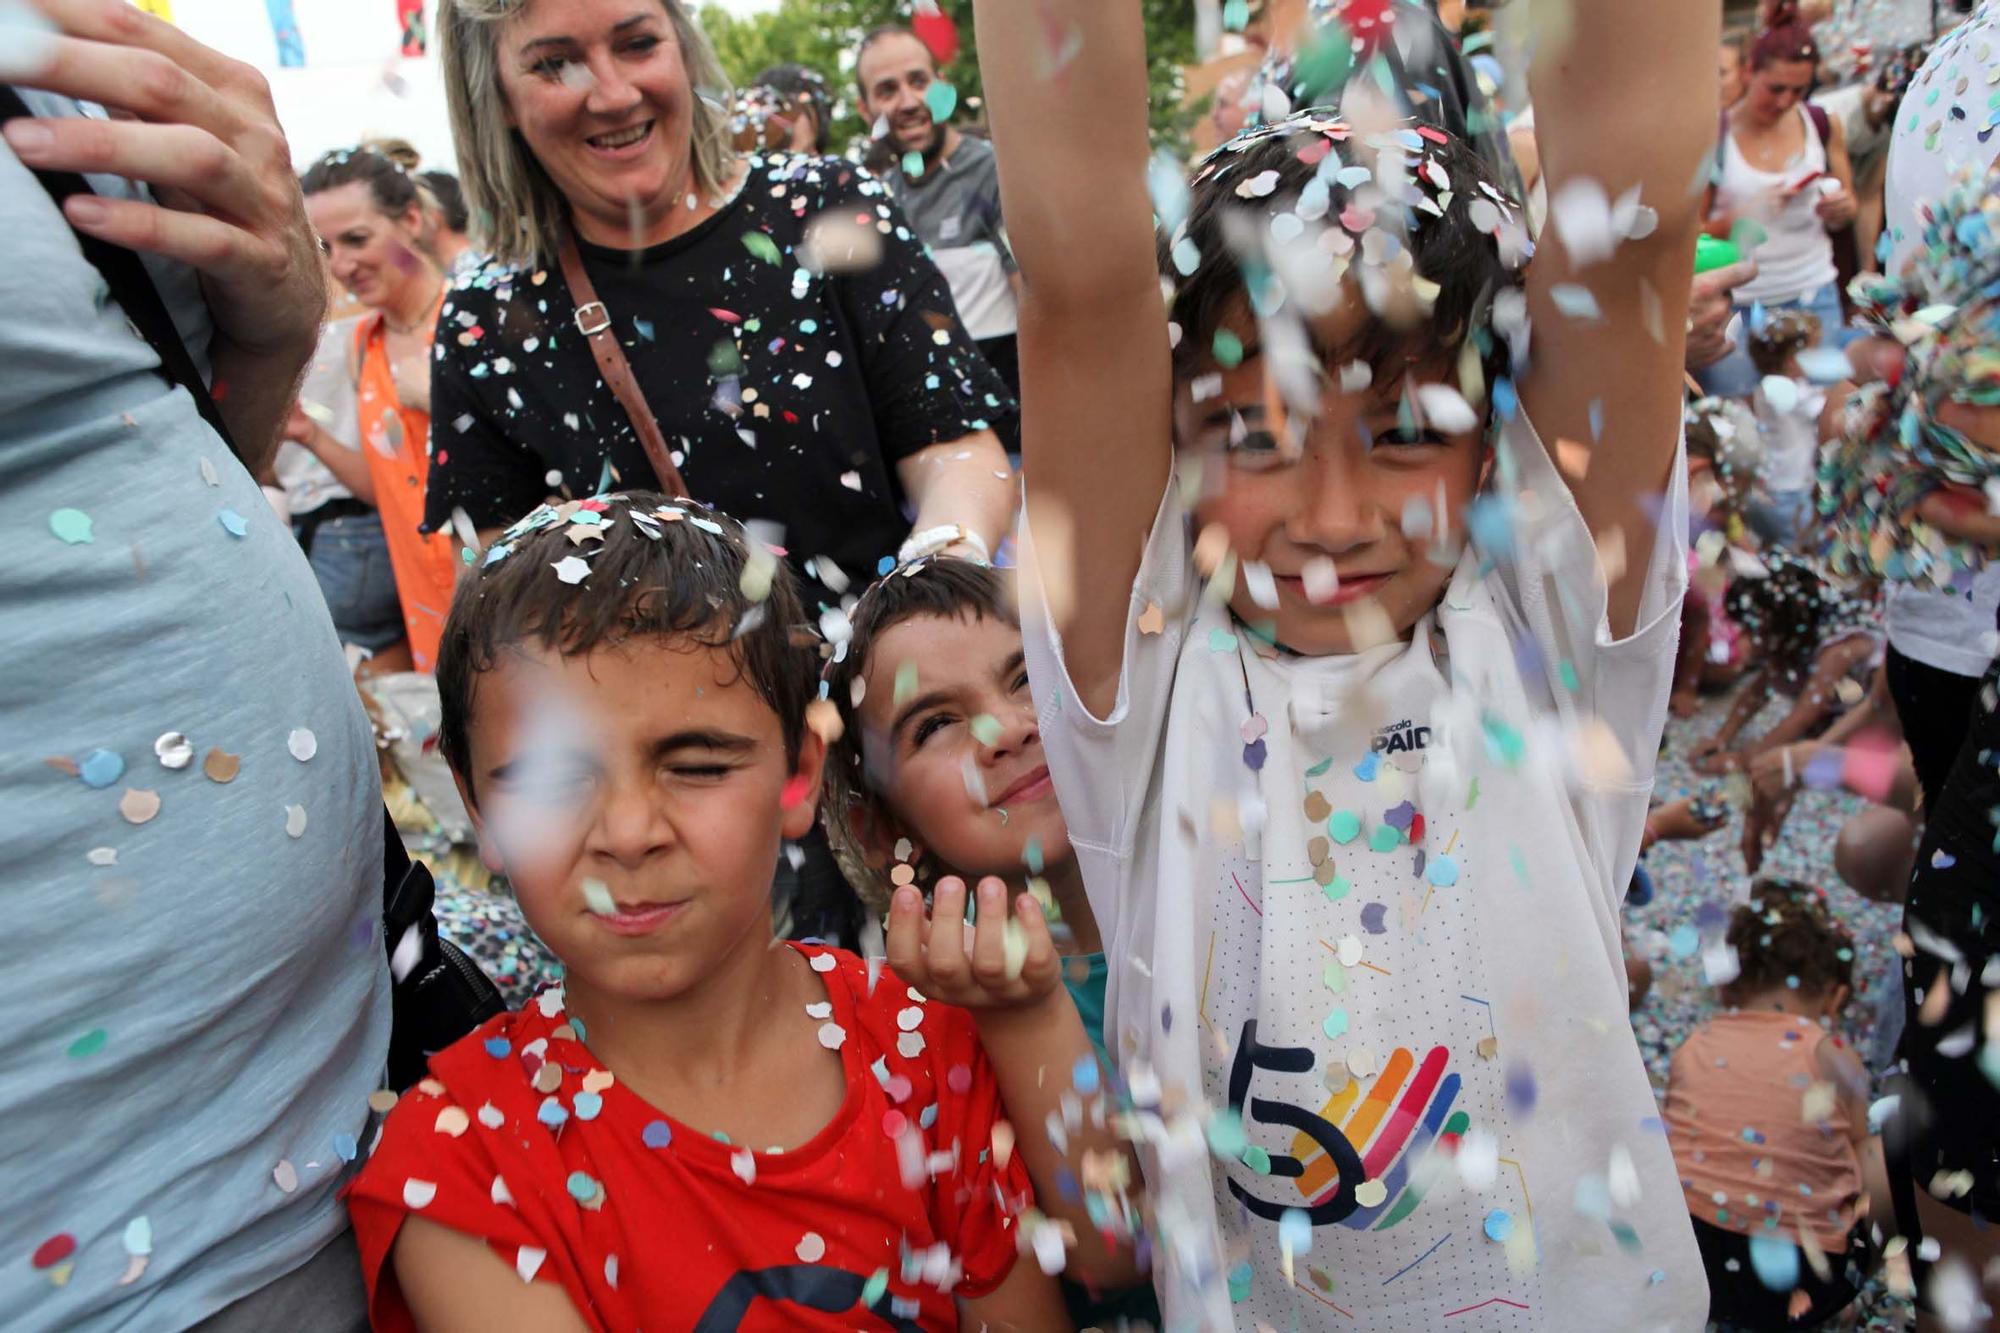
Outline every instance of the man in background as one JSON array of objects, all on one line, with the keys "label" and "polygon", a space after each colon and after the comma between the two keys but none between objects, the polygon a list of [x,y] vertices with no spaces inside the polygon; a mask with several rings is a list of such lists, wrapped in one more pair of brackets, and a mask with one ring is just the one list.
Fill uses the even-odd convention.
[{"label": "man in background", "polygon": [[[941,81],[931,51],[911,30],[887,25],[869,33],[858,48],[856,70],[862,113],[871,122],[878,145],[892,154],[884,179],[919,237],[925,242],[950,288],[961,321],[987,361],[1018,395],[1016,267],[1005,235],[995,154],[987,140],[963,133],[950,122],[958,100],[950,85]],[[1010,452],[1018,451],[1018,443],[1001,432]]]}]

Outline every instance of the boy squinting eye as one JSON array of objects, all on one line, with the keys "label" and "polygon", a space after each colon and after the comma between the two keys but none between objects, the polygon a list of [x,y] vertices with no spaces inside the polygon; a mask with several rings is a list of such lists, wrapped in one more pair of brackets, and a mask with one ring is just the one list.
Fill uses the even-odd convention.
[{"label": "boy squinting eye", "polygon": [[574,803],[589,793],[599,776],[598,766],[588,758],[571,754],[528,753],[497,768],[489,775],[494,792],[519,800],[532,800],[553,804]]}]

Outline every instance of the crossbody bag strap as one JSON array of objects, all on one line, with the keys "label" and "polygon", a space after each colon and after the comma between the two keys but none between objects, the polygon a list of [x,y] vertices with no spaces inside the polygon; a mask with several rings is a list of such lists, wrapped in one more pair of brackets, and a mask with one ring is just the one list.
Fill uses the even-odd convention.
[{"label": "crossbody bag strap", "polygon": [[644,396],[614,332],[610,316],[588,276],[572,232],[565,227],[559,243],[559,261],[575,307],[575,328],[584,336],[604,380],[620,404],[641,441],[663,492],[680,499],[689,496],[689,491],[673,459],[659,425]]}]

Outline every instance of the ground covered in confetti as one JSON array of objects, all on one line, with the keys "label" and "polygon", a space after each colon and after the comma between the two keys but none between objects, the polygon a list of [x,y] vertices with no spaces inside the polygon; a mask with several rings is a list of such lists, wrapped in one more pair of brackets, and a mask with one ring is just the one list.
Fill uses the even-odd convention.
[{"label": "ground covered in confetti", "polygon": [[[1633,1020],[1656,1089],[1665,1090],[1670,1057],[1684,1035],[1720,1007],[1715,991],[1704,983],[1699,951],[1681,953],[1674,948],[1676,928],[1696,925],[1704,907],[1724,909],[1749,883],[1738,847],[1741,819],[1735,818],[1701,842],[1657,844],[1643,863],[1654,884],[1654,898],[1644,906],[1627,906],[1625,918],[1628,946],[1650,959],[1656,972],[1653,989]],[[1881,1006],[1901,1004],[1893,978],[1893,939],[1900,926],[1901,907],[1869,902],[1842,883],[1833,869],[1833,848],[1842,824],[1866,804],[1848,792],[1801,791],[1776,848],[1767,855],[1759,874],[1789,878],[1821,886],[1855,940],[1855,996],[1844,1015],[1847,1034],[1880,1078],[1872,1050]],[[1715,732],[1728,711],[1729,696],[1713,696],[1693,719],[1669,719],[1655,794],[1664,801],[1693,793],[1706,779],[1689,769],[1685,756],[1695,742]],[[1887,1331],[1907,1327],[1909,1305],[1889,1295],[1878,1281],[1870,1285],[1861,1302],[1860,1328]],[[1782,711],[1776,704],[1746,730],[1759,735]]]}]

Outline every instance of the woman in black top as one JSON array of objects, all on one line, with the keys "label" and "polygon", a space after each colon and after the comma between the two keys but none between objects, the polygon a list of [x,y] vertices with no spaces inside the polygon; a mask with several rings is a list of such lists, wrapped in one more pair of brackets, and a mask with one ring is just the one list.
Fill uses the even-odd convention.
[{"label": "woman in black top", "polygon": [[875,574],[907,544],[986,557],[1010,520],[1014,489],[992,427],[1016,409],[959,326],[948,289],[878,182],[844,160],[790,155],[737,157],[730,145],[726,110],[707,99],[724,83],[710,46],[677,0],[614,6],[593,0],[450,0],[440,8],[440,45],[466,192],[496,261],[457,284],[441,314],[433,376],[433,459],[425,519],[435,529],[462,515],[486,535],[547,499],[657,483],[638,435],[595,364],[555,253],[563,227],[573,228],[585,267],[691,493],[747,521],[765,521],[820,605]]},{"label": "woman in black top", "polygon": [[[986,559],[1009,523],[1015,494],[1006,458],[990,427],[1014,413],[1014,403],[960,328],[947,286],[877,182],[838,158],[738,156],[730,142],[726,82],[710,45],[679,0],[443,0],[438,17],[440,54],[466,198],[493,263],[458,282],[441,310],[435,349],[426,527],[473,528],[483,543],[545,499],[661,485],[626,411],[601,378],[558,257],[567,233],[690,493],[762,529],[804,578],[808,605],[822,610],[902,556],[940,550]],[[856,945],[862,909],[818,834],[780,866],[774,893],[786,933]]]}]

